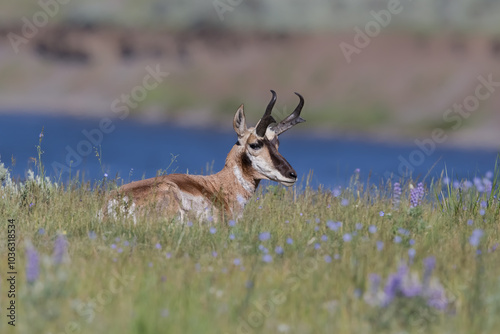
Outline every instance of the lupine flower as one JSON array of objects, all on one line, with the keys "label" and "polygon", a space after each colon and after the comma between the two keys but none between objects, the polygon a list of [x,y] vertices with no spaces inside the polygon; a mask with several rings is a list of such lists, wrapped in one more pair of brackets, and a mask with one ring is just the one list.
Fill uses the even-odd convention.
[{"label": "lupine flower", "polygon": [[419,182],[416,188],[411,189],[410,194],[410,198],[411,206],[413,207],[417,207],[421,202],[424,196],[424,187],[422,182]]},{"label": "lupine flower", "polygon": [[39,261],[39,257],[37,252],[33,245],[29,242],[28,243],[26,247],[26,278],[28,283],[33,283],[38,279],[40,272]]},{"label": "lupine flower", "polygon": [[473,247],[477,247],[479,245],[481,237],[482,237],[484,233],[483,230],[479,229],[475,229],[472,234],[470,238],[469,237],[469,242]]},{"label": "lupine flower", "polygon": [[434,259],[429,258],[423,261],[427,271],[424,274],[424,283],[422,283],[417,275],[409,271],[407,265],[401,265],[395,273],[389,275],[382,292],[380,289],[381,281],[380,275],[372,274],[369,276],[370,288],[366,293],[364,298],[367,303],[373,306],[387,307],[391,304],[393,300],[406,298],[409,299],[417,297],[423,298],[427,303],[427,305],[438,310],[445,310],[448,305],[448,301],[445,295],[445,292],[441,284],[435,279],[431,281],[430,276],[432,270],[428,270],[436,264]]},{"label": "lupine flower", "polygon": [[432,257],[428,257],[423,260],[424,268],[424,273],[423,280],[425,285],[427,285],[429,281],[433,271],[435,267],[436,262],[435,257],[431,256]]},{"label": "lupine flower", "polygon": [[327,227],[331,230],[336,231],[342,226],[342,222],[339,222],[327,221],[326,226],[327,224]]},{"label": "lupine flower", "polygon": [[414,248],[410,248],[408,251],[408,255],[411,263],[412,261],[413,263],[413,260],[416,254],[416,250]]},{"label": "lupine flower", "polygon": [[396,182],[393,187],[393,206],[394,208],[398,208],[400,203],[401,195],[401,190],[400,183]]},{"label": "lupine flower", "polygon": [[270,232],[262,232],[261,234],[260,232],[259,239],[261,241],[265,241],[269,239],[270,239]]},{"label": "lupine flower", "polygon": [[268,253],[268,249],[261,244],[262,245],[259,245],[258,249],[259,247],[259,251],[260,249],[263,253],[267,254]]},{"label": "lupine flower", "polygon": [[399,228],[398,230],[398,234],[399,233],[405,236],[409,236],[410,235],[410,231],[403,228]]},{"label": "lupine flower", "polygon": [[262,260],[267,263],[273,262],[271,261],[273,260],[271,255],[267,254],[265,254],[264,256],[263,254]]},{"label": "lupine flower", "polygon": [[54,263],[54,264],[58,264],[62,263],[66,254],[67,250],[67,243],[66,239],[63,234],[58,234],[54,244],[54,247],[52,259]]}]

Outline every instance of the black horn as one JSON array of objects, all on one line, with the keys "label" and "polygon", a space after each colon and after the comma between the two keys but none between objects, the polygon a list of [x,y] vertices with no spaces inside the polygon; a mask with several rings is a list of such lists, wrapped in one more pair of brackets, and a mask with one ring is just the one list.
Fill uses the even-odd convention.
[{"label": "black horn", "polygon": [[270,90],[272,94],[272,97],[268,105],[264,114],[261,119],[267,118],[266,117],[271,115],[272,110],[274,107],[275,103],[277,99],[277,96],[275,91],[274,90]]},{"label": "black horn", "polygon": [[300,99],[299,103],[293,113],[291,114],[278,124],[272,128],[276,135],[280,135],[282,133],[286,131],[295,125],[299,123],[305,122],[305,120],[299,116],[304,105],[304,98],[299,94],[295,92],[295,93],[299,98]]},{"label": "black horn", "polygon": [[269,125],[276,122],[272,116],[271,117],[272,110],[274,107],[277,97],[276,93],[274,90],[270,90],[272,94],[272,97],[266,109],[264,114],[258,123],[256,127],[256,134],[261,137],[263,137],[264,136]]}]

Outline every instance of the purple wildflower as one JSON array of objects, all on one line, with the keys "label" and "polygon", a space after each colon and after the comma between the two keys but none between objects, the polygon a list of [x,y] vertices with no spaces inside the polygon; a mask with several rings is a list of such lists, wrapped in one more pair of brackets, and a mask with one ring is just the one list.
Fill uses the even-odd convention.
[{"label": "purple wildflower", "polygon": [[54,264],[61,264],[63,261],[67,251],[67,243],[66,239],[63,234],[58,234],[54,244],[54,248],[52,258]]},{"label": "purple wildflower", "polygon": [[211,234],[215,234],[217,230],[215,227],[211,227],[209,230],[209,231]]},{"label": "purple wildflower", "polygon": [[161,244],[160,243],[156,243],[155,248],[161,250],[162,248]]},{"label": "purple wildflower", "polygon": [[380,251],[382,250],[384,246],[384,242],[382,241],[377,241],[376,244],[377,250]]},{"label": "purple wildflower", "polygon": [[91,240],[95,240],[97,236],[95,232],[93,231],[89,231],[88,234],[89,239]]},{"label": "purple wildflower", "polygon": [[356,231],[357,230],[361,230],[363,228],[363,224],[358,222],[358,223],[355,224]]},{"label": "purple wildflower", "polygon": [[344,233],[343,240],[345,242],[350,242],[352,239],[352,235],[348,233],[346,233],[345,235]]},{"label": "purple wildflower", "polygon": [[283,254],[283,248],[280,246],[276,246],[275,251],[275,253],[279,255]]},{"label": "purple wildflower", "polygon": [[347,199],[342,199],[341,201],[341,205],[344,206],[350,205],[349,204],[349,200]]},{"label": "purple wildflower", "polygon": [[475,229],[472,234],[470,238],[469,237],[469,242],[473,247],[477,247],[479,245],[481,237],[482,237],[484,233],[483,230],[479,229]]},{"label": "purple wildflower", "polygon": [[38,278],[40,273],[39,258],[38,254],[36,250],[31,243],[28,243],[27,247],[26,248],[26,274],[27,282],[30,283],[34,283]]},{"label": "purple wildflower", "polygon": [[327,263],[331,263],[332,259],[330,255],[325,255],[324,257],[324,261]]},{"label": "purple wildflower", "polygon": [[416,188],[411,189],[410,193],[410,197],[411,207],[415,207],[419,206],[424,196],[424,187],[422,182],[419,182]]},{"label": "purple wildflower", "polygon": [[379,214],[380,217],[386,216],[385,215],[384,211],[380,211]]},{"label": "purple wildflower", "polygon": [[393,206],[395,209],[399,207],[401,196],[401,190],[400,183],[396,182],[393,187]]},{"label": "purple wildflower", "polygon": [[291,245],[292,243],[293,245],[293,239],[289,237],[288,237],[286,241],[286,243]]},{"label": "purple wildflower", "polygon": [[236,224],[237,223],[233,220],[230,220],[228,223],[228,224],[230,227],[234,227]]},{"label": "purple wildflower", "polygon": [[369,232],[369,233],[373,234],[377,232],[377,227],[373,225],[371,225],[368,230]]},{"label": "purple wildflower", "polygon": [[239,258],[235,258],[233,261],[233,263],[235,266],[239,266],[241,264],[241,260]]},{"label": "purple wildflower", "polygon": [[273,260],[271,255],[267,254],[265,254],[264,256],[263,254],[262,260],[267,263],[273,262],[271,261]]},{"label": "purple wildflower", "polygon": [[261,234],[260,232],[259,239],[261,241],[265,241],[269,239],[270,239],[270,232],[262,232]]}]

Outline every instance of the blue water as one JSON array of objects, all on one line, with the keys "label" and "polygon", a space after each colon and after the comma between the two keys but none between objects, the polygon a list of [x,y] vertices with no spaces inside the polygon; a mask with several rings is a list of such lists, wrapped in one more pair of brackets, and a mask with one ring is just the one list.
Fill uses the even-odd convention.
[{"label": "blue water", "polygon": [[[131,120],[112,119],[113,132],[101,135],[101,164],[93,151],[87,155],[88,141],[81,131],[99,129],[99,119],[22,115],[1,115],[0,120],[0,158],[11,170],[13,176],[23,179],[27,169],[35,166],[32,158],[36,158],[40,131],[45,128],[42,142],[43,160],[48,176],[55,177],[61,176],[61,166],[68,167],[73,159],[71,170],[72,175],[78,170],[85,175],[85,180],[100,180],[105,172],[112,178],[118,176],[127,181],[156,176],[158,169],[165,169],[171,162],[172,154],[178,156],[168,171],[198,173],[206,170],[207,164],[213,164],[213,171],[222,169],[227,154],[237,139],[232,129],[232,120],[227,120],[229,132],[178,128],[163,124],[144,124]],[[392,173],[398,177],[407,168],[400,168],[400,156],[408,160],[411,154],[418,148],[414,145],[390,145],[371,142],[318,138],[293,130],[281,136],[280,152],[296,170],[300,178],[304,178],[313,170],[311,182],[313,186],[323,185],[328,188],[346,185],[356,168],[360,168],[360,178],[377,183]],[[428,156],[422,153],[414,158],[425,157],[414,166],[413,176],[422,179],[431,170],[428,178],[439,176],[445,167],[453,178],[470,178],[494,169],[498,151],[488,150],[468,150],[437,147],[434,153]],[[80,163],[76,157],[68,157],[68,151],[79,149],[84,153]],[[62,180],[67,181],[69,174],[62,172]],[[15,165],[11,164],[11,158],[15,158]],[[60,166],[55,171],[53,166]],[[98,143],[100,138],[95,136]]]}]

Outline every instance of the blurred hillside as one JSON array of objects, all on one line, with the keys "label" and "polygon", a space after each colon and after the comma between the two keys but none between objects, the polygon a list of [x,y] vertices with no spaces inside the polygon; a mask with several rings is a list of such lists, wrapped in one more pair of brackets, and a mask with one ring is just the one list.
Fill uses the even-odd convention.
[{"label": "blurred hillside", "polygon": [[[388,9],[388,1],[281,1],[115,1],[87,1],[53,5],[54,14],[27,39],[23,31],[26,20],[34,22],[41,11],[48,12],[39,3],[23,4],[11,2],[0,4],[0,112],[58,113],[99,117],[113,114],[113,102],[142,83],[148,68],[158,67],[169,74],[156,89],[152,90],[131,109],[132,116],[145,121],[166,121],[187,126],[216,126],[229,130],[233,113],[244,102],[250,122],[256,121],[267,103],[270,89],[278,91],[277,117],[283,116],[297,104],[293,91],[301,92],[306,98],[305,116],[308,128],[327,135],[360,135],[382,140],[409,139],[428,136],[436,129],[444,129],[450,137],[446,144],[465,146],[484,146],[497,147],[500,142],[500,92],[494,92],[455,128],[456,123],[444,120],[445,111],[475,93],[479,75],[500,82],[500,4],[495,1],[480,0],[440,1],[401,1],[402,11],[392,16],[389,24],[347,60],[341,44],[355,45],[357,27],[363,30],[368,22],[376,22],[371,11],[379,12]],[[25,36],[26,43],[19,44],[17,53],[9,35]]]}]

